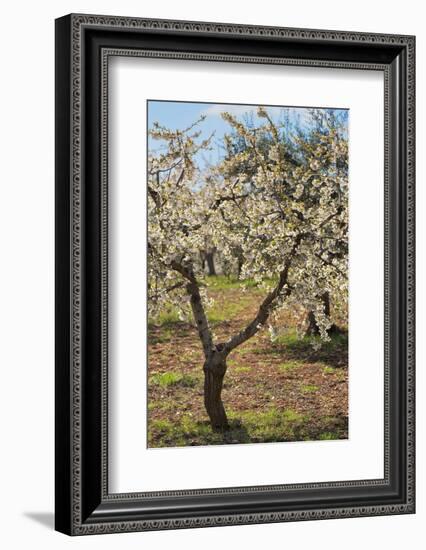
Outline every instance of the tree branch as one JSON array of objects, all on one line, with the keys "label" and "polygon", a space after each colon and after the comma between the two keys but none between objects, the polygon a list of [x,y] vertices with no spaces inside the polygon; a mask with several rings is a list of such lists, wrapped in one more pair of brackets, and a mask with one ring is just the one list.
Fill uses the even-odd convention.
[{"label": "tree branch", "polygon": [[199,337],[202,344],[205,357],[209,357],[214,348],[212,335],[209,326],[207,317],[205,313],[201,297],[199,284],[193,272],[192,268],[184,266],[178,262],[173,260],[170,264],[172,268],[183,276],[189,283],[185,286],[190,297],[190,302]]},{"label": "tree branch", "polygon": [[185,284],[184,282],[180,282],[165,288],[160,292],[156,292],[148,297],[152,300],[155,300],[159,298],[162,294],[167,294],[175,290],[184,286]]},{"label": "tree branch", "polygon": [[158,210],[160,208],[161,204],[159,193],[155,190],[149,185],[147,185],[148,194],[150,195],[155,204]]},{"label": "tree branch", "polygon": [[[225,343],[223,347],[223,352],[227,355],[234,349],[256,334],[262,325],[263,326],[269,317],[274,305],[274,303],[281,294],[287,283],[290,266],[295,255],[302,238],[302,235],[298,235],[286,260],[283,268],[280,274],[279,280],[275,288],[268,294],[259,307],[258,311],[254,319],[247,325],[245,329],[240,332]],[[287,295],[290,294],[291,290],[287,288]]]},{"label": "tree branch", "polygon": [[321,256],[323,255],[316,253],[315,256],[321,261],[327,265],[331,267],[338,273],[343,277],[346,278],[347,276],[347,274],[346,274],[339,269],[338,267],[328,260]]}]

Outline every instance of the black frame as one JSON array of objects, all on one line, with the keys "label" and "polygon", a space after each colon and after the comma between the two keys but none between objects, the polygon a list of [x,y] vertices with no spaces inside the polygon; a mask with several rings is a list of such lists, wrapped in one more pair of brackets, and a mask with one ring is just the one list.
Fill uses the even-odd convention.
[{"label": "black frame", "polygon": [[[360,516],[414,513],[414,134],[415,130],[414,61],[415,40],[413,36],[386,35],[180,21],[156,20],[72,14],[56,20],[56,464],[56,530],[73,535]],[[108,58],[112,55],[122,55],[255,63],[269,63],[381,70],[385,76],[385,313],[385,475],[383,479],[309,484],[124,494],[109,494],[107,479],[107,240],[107,177],[106,128],[108,115],[107,82]]]}]

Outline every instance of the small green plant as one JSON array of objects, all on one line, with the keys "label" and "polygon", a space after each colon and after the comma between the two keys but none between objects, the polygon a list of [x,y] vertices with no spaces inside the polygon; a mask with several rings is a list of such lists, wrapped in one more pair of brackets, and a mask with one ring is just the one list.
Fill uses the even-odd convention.
[{"label": "small green plant", "polygon": [[166,387],[178,385],[185,387],[194,387],[197,383],[197,379],[191,375],[174,372],[170,371],[171,372],[160,373],[156,373],[149,377],[149,384],[158,385],[162,387]]},{"label": "small green plant", "polygon": [[[315,357],[318,359],[327,358],[327,354],[341,352],[345,351],[347,349],[348,337],[346,333],[342,333],[332,334],[329,341],[324,342],[317,336],[309,336],[301,337],[293,330],[289,330],[289,331],[281,335],[273,342],[272,346],[276,351],[280,352],[282,347],[284,347],[289,351],[295,353],[300,353]],[[319,349],[315,351],[315,345],[320,345]]]},{"label": "small green plant", "polygon": [[322,371],[326,374],[334,374],[336,371],[336,369],[332,367],[326,366],[325,368],[324,366],[324,371]]},{"label": "small green plant", "polygon": [[303,363],[295,361],[289,361],[278,365],[278,367],[279,369],[286,372],[294,370],[303,365]]},{"label": "small green plant", "polygon": [[289,409],[288,409],[284,411],[283,416],[287,421],[292,422],[300,422],[306,419],[304,416],[296,411]]},{"label": "small green plant", "polygon": [[176,410],[176,404],[167,400],[162,399],[164,400],[159,399],[161,400],[153,400],[148,402],[148,411],[154,411],[171,412]]},{"label": "small green plant", "polygon": [[246,373],[251,371],[251,367],[247,366],[237,366],[239,367],[235,367],[234,370],[235,373]]},{"label": "small green plant", "polygon": [[167,420],[159,419],[161,420],[153,420],[151,424],[151,429],[162,433],[168,433],[173,430],[173,424]]},{"label": "small green plant", "polygon": [[319,390],[319,387],[315,385],[302,385],[302,387],[301,388],[304,393],[311,393],[315,392]]},{"label": "small green plant", "polygon": [[[158,344],[167,343],[172,340],[174,334],[173,330],[166,325],[158,329],[148,333],[149,344]],[[151,323],[149,323],[149,328],[152,328],[154,325]]]},{"label": "small green plant", "polygon": [[339,439],[339,435],[333,432],[324,432],[320,434],[318,438],[320,440],[335,440]]},{"label": "small green plant", "polygon": [[159,326],[164,327],[177,324],[182,321],[179,317],[179,313],[177,309],[171,306],[166,309],[154,317],[149,317],[149,327]]}]

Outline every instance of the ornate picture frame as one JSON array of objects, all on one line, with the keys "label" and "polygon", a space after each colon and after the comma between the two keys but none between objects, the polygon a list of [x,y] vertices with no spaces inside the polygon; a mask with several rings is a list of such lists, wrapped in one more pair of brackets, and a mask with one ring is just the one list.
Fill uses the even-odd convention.
[{"label": "ornate picture frame", "polygon": [[[72,14],[56,20],[56,429],[56,530],[71,535],[79,535],[135,531],[415,513],[414,392],[414,197],[415,169],[415,38],[411,36],[300,29]],[[124,493],[110,493],[108,487],[108,252],[108,61],[113,56],[219,61],[381,71],[384,76],[384,251],[384,358],[384,477],[377,479],[218,488]]]}]

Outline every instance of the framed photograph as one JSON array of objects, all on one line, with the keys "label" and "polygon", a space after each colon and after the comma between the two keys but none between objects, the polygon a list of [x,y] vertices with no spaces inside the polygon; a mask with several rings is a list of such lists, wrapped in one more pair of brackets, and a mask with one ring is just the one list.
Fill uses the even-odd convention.
[{"label": "framed photograph", "polygon": [[415,37],[390,35],[72,14],[56,20],[56,530],[73,535],[414,513],[414,229]]}]

